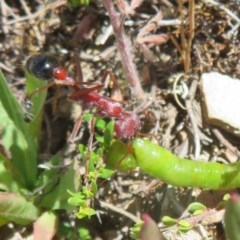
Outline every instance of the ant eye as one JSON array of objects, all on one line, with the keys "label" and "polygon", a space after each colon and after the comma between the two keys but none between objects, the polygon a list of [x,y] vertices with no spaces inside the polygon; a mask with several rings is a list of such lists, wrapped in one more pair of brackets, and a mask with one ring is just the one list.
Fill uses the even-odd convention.
[{"label": "ant eye", "polygon": [[59,65],[56,59],[53,57],[49,55],[45,54],[35,54],[37,55],[30,56],[27,60],[25,64],[26,70],[31,74],[40,79],[50,81],[53,77],[53,69],[59,66]]}]

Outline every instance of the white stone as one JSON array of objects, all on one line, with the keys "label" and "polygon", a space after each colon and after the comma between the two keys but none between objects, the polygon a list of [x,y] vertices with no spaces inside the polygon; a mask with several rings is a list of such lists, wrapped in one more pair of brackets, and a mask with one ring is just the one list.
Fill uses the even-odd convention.
[{"label": "white stone", "polygon": [[226,75],[221,74],[216,72],[206,73],[202,74],[201,81],[201,85],[205,110],[204,113],[207,122],[213,125],[219,126],[224,129],[240,136],[240,80],[232,78]]}]

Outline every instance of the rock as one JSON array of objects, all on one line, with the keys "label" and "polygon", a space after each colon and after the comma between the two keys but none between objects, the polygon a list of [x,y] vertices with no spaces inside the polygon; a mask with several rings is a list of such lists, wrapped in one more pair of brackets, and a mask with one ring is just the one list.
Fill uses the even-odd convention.
[{"label": "rock", "polygon": [[203,97],[204,105],[204,114],[207,122],[213,125],[218,126],[230,132],[240,136],[240,80],[232,78],[226,75],[221,74],[216,72],[206,73],[202,74],[201,81],[201,85]]}]

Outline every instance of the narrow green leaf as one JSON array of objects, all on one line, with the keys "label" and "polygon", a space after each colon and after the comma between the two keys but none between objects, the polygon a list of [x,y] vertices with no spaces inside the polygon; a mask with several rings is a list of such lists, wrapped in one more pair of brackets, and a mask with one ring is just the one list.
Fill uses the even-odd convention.
[{"label": "narrow green leaf", "polygon": [[47,191],[47,196],[46,194],[40,203],[40,206],[45,207],[49,209],[60,209],[71,210],[74,208],[68,204],[68,202],[69,194],[67,190],[69,190],[72,192],[74,192],[78,190],[80,184],[77,186],[75,186],[75,178],[77,173],[79,172],[75,172],[74,168],[72,163],[71,165],[66,168],[68,169],[63,169],[57,174],[59,175],[54,186],[51,186],[51,187],[50,191]]},{"label": "narrow green leaf", "polygon": [[6,157],[1,154],[0,155],[0,191],[11,192],[20,192],[20,188],[19,188],[18,184],[13,177],[12,170],[9,166],[9,168],[6,167],[7,163],[9,165],[12,163]]},{"label": "narrow green leaf", "polygon": [[114,130],[114,121],[110,121],[107,125],[105,130],[104,133],[104,144],[106,149],[108,149],[110,146],[113,138]]},{"label": "narrow green leaf", "polygon": [[3,143],[5,148],[11,152],[13,165],[16,172],[16,175],[20,183],[25,187],[32,189],[35,183],[37,174],[37,150],[36,143],[34,139],[30,133],[28,125],[24,120],[24,114],[21,107],[9,89],[7,85],[3,75],[0,70],[0,114],[1,118],[0,127],[3,131],[2,136]]},{"label": "narrow green leaf", "polygon": [[236,200],[234,200],[230,199],[227,203],[226,210],[224,218],[226,235],[227,235],[228,239],[233,240],[238,240],[240,235],[240,199]]},{"label": "narrow green leaf", "polygon": [[98,186],[95,180],[92,180],[91,183],[91,191],[94,193],[92,194],[96,194],[98,190]]},{"label": "narrow green leaf", "polygon": [[[30,111],[31,117],[32,115],[29,125],[31,133],[36,142],[38,141],[39,134],[40,128],[41,130],[42,117],[43,107],[46,99],[47,91],[48,90],[44,90],[36,94],[31,98],[32,104]],[[48,83],[47,82],[42,80],[37,79],[35,76],[31,75],[27,72],[26,73],[26,89],[28,94],[30,94],[36,90],[36,89],[41,87]]]}]

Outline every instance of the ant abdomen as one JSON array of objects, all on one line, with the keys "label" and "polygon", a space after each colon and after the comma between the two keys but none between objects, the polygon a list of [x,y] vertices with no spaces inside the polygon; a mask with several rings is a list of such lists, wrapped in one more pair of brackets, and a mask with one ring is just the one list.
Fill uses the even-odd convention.
[{"label": "ant abdomen", "polygon": [[30,56],[26,61],[25,66],[27,71],[31,74],[40,79],[48,81],[52,80],[54,77],[54,69],[55,69],[59,66],[58,62],[55,57],[52,56],[47,54],[37,54]]}]

